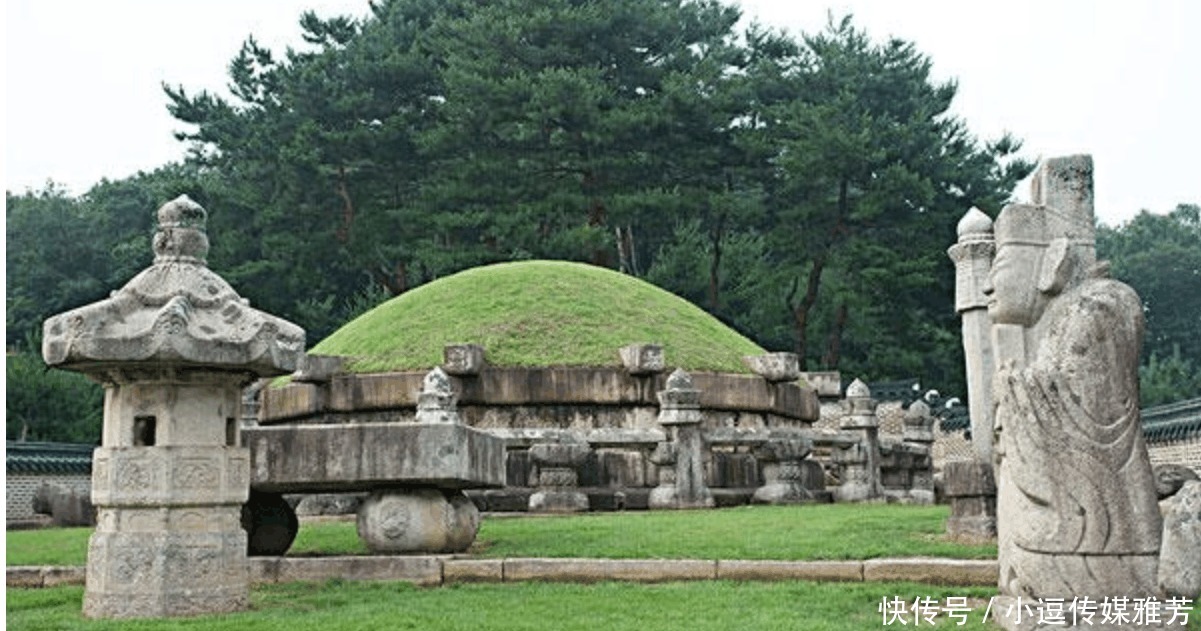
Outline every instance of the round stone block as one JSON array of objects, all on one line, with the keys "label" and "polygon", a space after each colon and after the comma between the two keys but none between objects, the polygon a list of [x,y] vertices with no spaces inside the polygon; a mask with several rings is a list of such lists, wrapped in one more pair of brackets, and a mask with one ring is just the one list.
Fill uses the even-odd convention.
[{"label": "round stone block", "polygon": [[476,506],[460,491],[443,491],[435,489],[391,489],[373,492],[359,508],[357,524],[359,536],[371,551],[379,553],[436,552],[458,552],[466,550],[474,540],[479,527],[480,517]]}]

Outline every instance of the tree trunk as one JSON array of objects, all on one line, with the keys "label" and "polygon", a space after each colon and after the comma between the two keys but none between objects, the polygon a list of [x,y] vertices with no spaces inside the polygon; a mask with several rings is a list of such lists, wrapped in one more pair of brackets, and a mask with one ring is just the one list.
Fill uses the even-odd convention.
[{"label": "tree trunk", "polygon": [[725,215],[723,214],[710,234],[712,249],[709,269],[708,300],[710,313],[716,313],[719,307],[720,301],[719,273],[722,254],[722,243],[724,236]]},{"label": "tree trunk", "polygon": [[824,254],[814,259],[808,276],[805,294],[798,305],[794,308],[794,323],[796,338],[796,352],[799,357],[800,367],[803,371],[808,369],[806,356],[807,346],[807,325],[811,311],[817,300],[821,279],[825,264],[825,258]]},{"label": "tree trunk", "polygon": [[340,243],[346,243],[349,238],[349,233],[355,217],[355,210],[348,189],[346,181],[346,172],[344,166],[339,166],[336,188],[336,192],[343,202],[342,215],[342,221],[340,226],[336,232],[336,237]]},{"label": "tree trunk", "polygon": [[842,302],[837,310],[835,320],[827,341],[827,349],[823,359],[823,368],[827,370],[833,370],[837,369],[840,357],[842,335],[848,318],[848,306],[846,302]]}]

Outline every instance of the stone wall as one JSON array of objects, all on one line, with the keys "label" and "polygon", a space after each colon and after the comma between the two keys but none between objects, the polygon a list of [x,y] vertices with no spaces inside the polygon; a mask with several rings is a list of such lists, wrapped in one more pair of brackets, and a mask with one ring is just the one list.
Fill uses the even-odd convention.
[{"label": "stone wall", "polygon": [[1147,446],[1152,465],[1173,464],[1186,466],[1201,474],[1201,436],[1195,436],[1188,439],[1176,441],[1154,443]]},{"label": "stone wall", "polygon": [[[541,473],[530,451],[540,445],[564,443],[587,444],[587,454],[576,467],[574,484],[592,496],[592,506],[646,507],[646,495],[661,482],[653,454],[661,443],[670,439],[660,421],[660,395],[669,377],[662,372],[634,373],[623,367],[482,368],[475,372],[455,372],[451,378],[458,414],[466,425],[504,439],[507,449],[505,488],[472,493],[473,498],[491,510],[512,510],[525,505],[521,498],[538,490]],[[764,443],[804,429],[819,416],[816,392],[795,380],[775,381],[758,374],[696,373],[690,376],[699,395],[698,426],[709,446],[699,458],[708,485],[731,492],[718,501],[744,504],[765,481],[755,449]],[[263,389],[259,422],[263,428],[338,423],[401,423],[414,421],[423,372],[348,374],[336,362],[318,358],[294,376],[289,386]]]},{"label": "stone wall", "polygon": [[32,505],[33,496],[39,487],[46,482],[59,484],[82,493],[90,493],[91,487],[91,475],[54,475],[10,474],[6,476],[6,520],[30,518],[34,516]]}]

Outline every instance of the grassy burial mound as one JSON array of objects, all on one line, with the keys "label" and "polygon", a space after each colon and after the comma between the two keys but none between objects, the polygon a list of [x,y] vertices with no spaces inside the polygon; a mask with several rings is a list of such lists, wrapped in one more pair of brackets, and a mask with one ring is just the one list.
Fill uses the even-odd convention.
[{"label": "grassy burial mound", "polygon": [[379,372],[430,368],[441,363],[445,343],[475,343],[485,346],[489,363],[499,366],[603,366],[620,364],[618,348],[631,343],[657,343],[663,345],[668,367],[699,371],[747,372],[741,357],[764,353],[763,349],[688,301],[634,277],[589,265],[557,261],[526,261],[473,268],[417,288],[388,301],[342,327],[309,351],[313,353],[353,357],[347,368],[354,372]]}]

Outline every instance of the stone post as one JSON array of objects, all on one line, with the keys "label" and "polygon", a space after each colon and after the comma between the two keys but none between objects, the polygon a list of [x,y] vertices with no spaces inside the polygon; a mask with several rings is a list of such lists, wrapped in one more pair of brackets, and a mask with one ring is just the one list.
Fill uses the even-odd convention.
[{"label": "stone post", "polygon": [[918,504],[934,504],[934,496],[932,446],[935,440],[933,430],[934,419],[928,405],[923,401],[919,400],[912,403],[904,415],[902,439],[905,443],[913,447],[916,452],[913,460],[914,466],[912,470],[911,487],[909,491],[909,498]]},{"label": "stone post", "polygon": [[[965,354],[971,436],[976,463],[948,463],[944,470],[944,486],[951,501],[952,514],[947,523],[948,536],[971,541],[987,540],[996,536],[996,510],[994,473],[992,468],[994,429],[992,384],[997,358],[994,354],[994,329],[988,311],[988,296],[984,293],[995,253],[993,221],[976,207],[966,213],[957,226],[958,242],[947,251],[955,264],[956,282],[955,304],[962,321],[962,337]],[[970,475],[987,475],[990,479],[968,480]],[[990,499],[978,494],[983,490],[994,494]]]},{"label": "stone post", "polygon": [[986,542],[995,539],[997,534],[996,495],[992,465],[974,460],[945,462],[942,470],[944,494],[951,504],[951,515],[947,521],[946,528],[948,536],[956,540],[972,543]]},{"label": "stone post", "polygon": [[475,344],[449,344],[444,346],[443,356],[444,356],[443,368],[446,373],[457,376],[475,376],[484,370],[487,364],[485,350],[483,346]]},{"label": "stone post", "polygon": [[871,396],[870,390],[861,380],[857,379],[846,389],[845,414],[841,423],[841,429],[860,432],[859,440],[841,448],[833,455],[843,468],[843,481],[835,493],[839,501],[864,501],[880,499],[883,495],[880,470],[880,451],[876,411],[877,403]]},{"label": "stone post", "polygon": [[619,354],[623,364],[629,374],[635,376],[657,375],[665,370],[665,360],[662,345],[645,343],[646,344],[630,344],[619,349]]},{"label": "stone post", "polygon": [[416,423],[442,423],[463,424],[457,409],[457,398],[453,391],[449,377],[441,367],[435,367],[424,377],[422,390],[419,392],[415,418]]},{"label": "stone post", "polygon": [[[411,486],[377,488],[361,503],[357,517],[357,529],[360,537],[371,551],[382,553],[429,552],[458,552],[466,549],[474,540],[479,528],[480,514],[474,503],[458,488],[421,488]],[[440,367],[436,367],[425,376],[418,398],[416,424],[425,426],[462,425],[450,379]],[[411,450],[437,464],[444,445],[430,444],[419,435]]]},{"label": "stone post", "polygon": [[538,490],[529,497],[529,512],[550,512],[554,513],[583,512],[589,510],[589,501],[587,495],[580,490],[577,468],[584,462],[590,452],[590,447],[585,443],[544,443],[531,446],[530,457],[538,467]]},{"label": "stone post", "polygon": [[651,509],[694,508],[710,508],[715,506],[714,499],[704,480],[704,458],[707,447],[700,427],[702,419],[699,402],[699,390],[694,388],[691,375],[678,368],[667,380],[665,390],[659,392],[660,410],[658,421],[671,436],[674,454],[674,485],[667,487],[661,479],[660,486],[652,490],[648,502]]},{"label": "stone post", "polygon": [[955,307],[961,318],[963,343],[965,354],[972,441],[977,460],[987,463],[992,462],[993,420],[991,382],[995,369],[991,338],[991,321],[987,312],[988,298],[984,292],[995,251],[992,220],[976,207],[966,213],[957,226],[958,242],[947,251],[955,266],[956,281],[955,296]]},{"label": "stone post", "polygon": [[[756,458],[762,465],[763,485],[754,492],[752,501],[757,503],[780,504],[800,503],[814,500],[814,495],[806,486],[806,476],[814,474],[806,471],[805,458],[812,452],[812,441],[799,436],[774,437],[753,450]],[[819,464],[817,475],[822,475]]]},{"label": "stone post", "polygon": [[184,195],[158,209],[153,264],[107,299],[49,318],[44,325],[43,355],[49,366],[81,372],[106,386],[102,444],[94,454],[92,498],[97,510],[97,527],[89,542],[83,611],[86,616],[104,618],[160,617],[234,611],[247,607],[247,535],[240,525],[241,508],[249,492],[249,450],[240,444],[238,423],[242,388],[255,379],[290,373],[303,353],[305,332],[295,325],[253,309],[224,280],[207,268],[206,211]]}]

